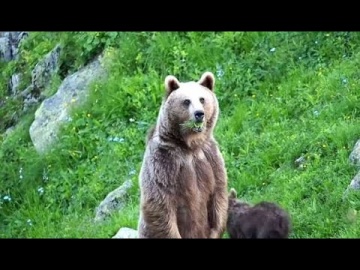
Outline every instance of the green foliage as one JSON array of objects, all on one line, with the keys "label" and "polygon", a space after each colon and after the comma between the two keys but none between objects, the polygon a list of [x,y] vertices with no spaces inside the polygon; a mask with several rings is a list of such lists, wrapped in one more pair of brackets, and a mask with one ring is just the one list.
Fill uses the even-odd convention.
[{"label": "green foliage", "polygon": [[61,34],[60,40],[63,47],[63,51],[61,57],[60,74],[63,78],[82,67],[90,61],[97,55],[101,53],[106,46],[116,46],[121,33],[115,32],[66,32]]},{"label": "green foliage", "polygon": [[[42,33],[33,32],[22,44],[19,60],[9,63],[1,63],[0,104],[0,132],[20,120],[12,134],[0,136],[0,237],[112,237],[120,227],[136,228],[139,209],[138,176],[145,147],[145,137],[148,127],[155,123],[164,90],[165,75],[173,74],[180,80],[198,80],[204,71],[213,71],[216,77],[215,90],[219,100],[221,113],[215,132],[227,166],[229,185],[237,190],[238,196],[255,203],[261,200],[275,201],[288,210],[293,220],[292,238],[358,237],[360,231],[358,214],[360,210],[359,193],[351,191],[344,197],[344,191],[358,170],[349,164],[348,157],[360,133],[358,100],[360,53],[360,34],[355,32],[139,32],[78,32]],[[24,116],[18,113],[22,104],[8,96],[7,83],[13,72],[24,72],[26,78],[25,88],[30,81],[29,73],[36,63],[59,42],[62,48],[60,71],[45,92],[46,96],[53,95],[64,77],[82,67],[104,50],[109,74],[108,80],[94,84],[86,104],[72,112],[72,121],[61,127],[59,143],[46,155],[40,157],[33,148],[28,131],[34,116],[34,109]],[[123,183],[127,178],[133,182],[125,209],[112,215],[104,223],[94,224],[95,209],[108,193]],[[295,160],[304,156],[305,162],[301,168],[295,166]]]}]

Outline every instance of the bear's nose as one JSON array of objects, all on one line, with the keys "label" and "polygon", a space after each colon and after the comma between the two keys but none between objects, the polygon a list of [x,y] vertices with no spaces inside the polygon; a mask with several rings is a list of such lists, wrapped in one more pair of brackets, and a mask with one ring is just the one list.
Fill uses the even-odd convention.
[{"label": "bear's nose", "polygon": [[194,116],[195,114],[195,120],[199,122],[203,121],[204,116],[204,112],[202,111],[195,111]]}]

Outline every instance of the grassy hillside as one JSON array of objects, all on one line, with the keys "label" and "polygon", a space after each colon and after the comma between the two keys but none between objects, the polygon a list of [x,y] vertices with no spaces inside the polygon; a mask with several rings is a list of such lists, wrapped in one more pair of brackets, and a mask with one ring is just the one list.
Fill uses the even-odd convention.
[{"label": "grassy hillside", "polygon": [[[173,74],[181,80],[197,80],[206,69],[216,74],[216,86],[221,112],[215,134],[220,144],[227,166],[230,187],[235,187],[240,197],[255,203],[263,199],[278,202],[289,211],[293,219],[293,238],[360,237],[358,212],[360,208],[359,194],[353,192],[343,199],[343,192],[358,170],[348,162],[349,155],[360,134],[359,116],[360,60],[360,33],[276,32],[226,32],[222,33],[200,32],[119,33],[77,32],[73,33],[32,33],[21,47],[21,60],[11,63],[0,63],[0,100],[6,101],[5,83],[14,71],[29,72],[40,58],[60,42],[64,48],[60,73],[48,92],[50,96],[63,78],[83,65],[103,49],[109,60],[110,79],[93,86],[90,98],[85,106],[73,112],[73,121],[63,127],[59,144],[43,157],[36,153],[31,143],[28,131],[34,117],[35,108],[26,115],[21,115],[18,102],[6,102],[0,107],[1,133],[12,123],[15,113],[20,121],[10,136],[0,136],[0,237],[78,237],[111,238],[121,226],[136,228],[139,210],[138,175],[143,155],[146,130],[156,119],[163,92],[163,82],[166,75]],[[127,207],[101,224],[93,224],[94,210],[107,194],[123,183],[128,178],[134,182]],[[307,159],[303,168],[297,168],[293,161],[302,156]],[[110,136],[124,139],[117,142],[109,140]]]}]

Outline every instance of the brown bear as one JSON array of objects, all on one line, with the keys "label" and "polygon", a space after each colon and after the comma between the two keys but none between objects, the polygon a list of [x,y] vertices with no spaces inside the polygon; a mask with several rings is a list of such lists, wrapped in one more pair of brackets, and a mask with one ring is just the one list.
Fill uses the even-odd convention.
[{"label": "brown bear", "polygon": [[150,128],[146,137],[146,147],[139,176],[140,195],[140,213],[138,225],[139,238],[221,238],[226,228],[228,202],[227,185],[227,175],[224,161],[217,142],[213,136],[213,131],[217,122],[219,111],[218,101],[214,91],[215,79],[211,72],[205,72],[198,81],[179,82],[177,78],[171,75],[165,77],[165,94],[160,108],[155,127]]},{"label": "brown bear", "polygon": [[275,203],[263,201],[252,206],[248,203],[238,200],[236,190],[231,188],[229,196],[228,205],[229,205],[228,209],[227,230],[230,238],[288,238],[291,228],[290,217],[287,212]]}]

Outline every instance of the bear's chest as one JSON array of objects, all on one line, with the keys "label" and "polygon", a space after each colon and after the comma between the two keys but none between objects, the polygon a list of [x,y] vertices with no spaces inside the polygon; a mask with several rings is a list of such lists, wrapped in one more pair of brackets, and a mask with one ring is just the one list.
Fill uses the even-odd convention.
[{"label": "bear's chest", "polygon": [[194,203],[197,201],[202,201],[207,202],[208,198],[210,197],[214,190],[215,182],[213,168],[207,159],[202,151],[197,152],[186,155],[181,165],[180,170],[177,181],[178,185],[178,196],[182,198],[185,205],[187,205],[190,199]]}]

